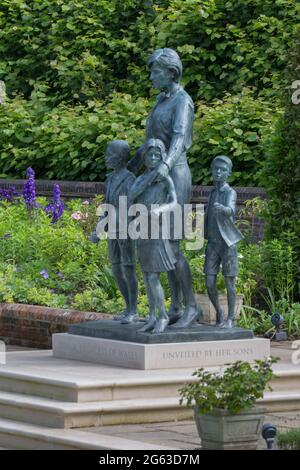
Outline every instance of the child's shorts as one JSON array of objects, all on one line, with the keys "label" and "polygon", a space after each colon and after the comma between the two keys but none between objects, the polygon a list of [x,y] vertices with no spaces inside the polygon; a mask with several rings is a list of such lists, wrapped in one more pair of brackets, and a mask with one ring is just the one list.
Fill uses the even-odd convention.
[{"label": "child's shorts", "polygon": [[224,276],[237,277],[238,273],[238,265],[237,248],[237,244],[228,247],[224,241],[218,242],[208,242],[206,249],[205,256],[205,260],[204,271],[206,275],[217,275],[220,269],[221,264],[222,266],[222,273]]}]

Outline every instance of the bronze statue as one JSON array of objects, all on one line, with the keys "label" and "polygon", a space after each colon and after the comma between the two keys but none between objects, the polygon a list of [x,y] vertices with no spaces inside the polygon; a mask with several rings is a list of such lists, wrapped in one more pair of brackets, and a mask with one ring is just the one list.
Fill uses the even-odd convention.
[{"label": "bronze statue", "polygon": [[[166,48],[156,50],[149,58],[148,63],[150,70],[150,78],[155,88],[159,88],[161,92],[158,96],[155,104],[147,119],[146,128],[146,139],[159,139],[164,143],[166,150],[166,157],[159,165],[156,171],[162,177],[170,176],[174,183],[178,204],[182,207],[190,202],[191,192],[191,175],[187,159],[187,152],[192,144],[192,135],[194,115],[193,101],[180,84],[183,69],[181,61],[177,53],[173,49]],[[192,287],[192,280],[189,266],[179,247],[180,240],[174,236],[174,226],[169,240],[176,258],[175,269],[168,272],[171,294],[171,307],[168,313],[170,324],[174,322],[176,327],[184,327],[188,326],[201,317],[202,313],[196,302]],[[143,152],[143,147],[141,147],[134,158],[130,161],[128,168],[136,174],[144,163]],[[181,309],[183,300],[185,305],[185,310]]]},{"label": "bronze statue", "polygon": [[[160,215],[171,210],[177,203],[177,198],[174,184],[172,179],[169,175],[161,176],[157,171],[158,166],[162,164],[166,158],[166,153],[164,143],[158,139],[151,139],[144,145],[144,158],[147,170],[137,178],[129,194],[129,204],[136,202],[144,204],[147,211],[147,237],[137,239],[137,251],[149,302],[149,318],[147,322],[141,329],[141,331],[153,331],[153,333],[159,333],[163,332],[169,323],[169,318],[165,309],[165,303],[164,292],[160,282],[160,273],[174,271],[176,264],[176,258],[173,252],[170,241],[164,237]],[[152,238],[151,224],[157,221],[159,225],[158,238]],[[158,317],[156,320],[156,311],[158,311]]]},{"label": "bronze statue", "polygon": [[[127,165],[130,152],[129,144],[123,140],[114,140],[109,143],[106,150],[105,159],[107,168],[113,170],[107,177],[106,184],[106,192],[105,203],[110,204],[114,207],[115,211],[116,224],[113,230],[109,227],[108,247],[109,255],[113,273],[126,304],[126,308],[124,312],[114,318],[124,324],[131,323],[138,320],[137,304],[138,288],[136,273],[135,242],[128,237],[127,224],[120,220],[119,211],[120,197],[127,197],[135,180],[135,176],[127,169]],[[96,242],[99,240],[95,231],[91,237],[92,241]],[[107,216],[104,213],[103,217]]]},{"label": "bronze statue", "polygon": [[[227,156],[221,155],[214,158],[212,165],[212,174],[215,187],[209,197],[207,209],[205,215],[205,220],[204,235],[208,242],[205,255],[205,265],[204,269],[206,278],[206,284],[209,297],[216,311],[216,326],[223,328],[232,328],[234,325],[234,319],[236,295],[236,280],[238,272],[237,244],[243,237],[239,230],[234,226],[234,219],[236,204],[236,192],[226,182],[232,170],[232,162]],[[221,265],[226,284],[228,304],[228,318],[224,323],[224,316],[218,300],[218,294],[216,286],[217,275]]]}]

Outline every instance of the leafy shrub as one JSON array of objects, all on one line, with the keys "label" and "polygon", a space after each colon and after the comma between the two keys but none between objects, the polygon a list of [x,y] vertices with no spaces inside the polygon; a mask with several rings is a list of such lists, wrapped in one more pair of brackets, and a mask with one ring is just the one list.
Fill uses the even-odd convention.
[{"label": "leafy shrub", "polygon": [[274,330],[271,321],[271,315],[275,313],[281,314],[284,319],[284,327],[287,331],[289,337],[299,337],[300,327],[300,304],[295,301],[299,298],[300,285],[297,276],[297,255],[294,249],[294,234],[288,232],[281,234],[281,239],[266,240],[255,245],[245,245],[241,253],[244,258],[240,264],[240,275],[238,284],[243,286],[241,290],[244,294],[244,305],[239,322],[240,327],[252,329],[256,334],[263,335],[267,332]]},{"label": "leafy shrub", "polygon": [[271,317],[270,313],[268,313],[264,310],[259,310],[250,306],[246,305],[241,308],[240,318],[238,320],[238,325],[243,328],[252,330],[256,335],[264,335],[272,329]]},{"label": "leafy shrub", "polygon": [[276,312],[282,315],[284,321],[283,326],[287,333],[289,338],[299,338],[300,326],[300,303],[289,303],[284,299],[283,299],[274,303],[273,312],[266,312],[265,310],[261,310],[245,305],[242,309],[238,323],[240,327],[252,330],[256,335],[265,335],[269,332],[271,337],[276,330],[271,321],[271,313]]},{"label": "leafy shrub", "polygon": [[[206,371],[203,367],[197,370],[192,374],[200,380],[189,384],[179,389],[181,398],[180,404],[186,403],[189,406],[194,403],[198,410],[199,414],[205,414],[217,409],[227,410],[232,414],[248,409],[255,404],[256,400],[263,397],[267,384],[273,378],[272,364],[278,359],[273,358],[263,361],[256,360],[254,366],[246,362],[238,361],[227,367],[223,373]],[[272,390],[270,386],[267,387]]]},{"label": "leafy shrub", "polygon": [[[2,177],[23,174],[29,164],[35,168],[36,176],[66,180],[103,180],[105,176],[104,151],[108,142],[115,138],[127,139],[132,148],[132,155],[143,141],[145,119],[150,108],[150,102],[140,97],[117,93],[111,96],[108,102],[90,100],[88,106],[81,105],[71,106],[63,103],[52,109],[44,100],[45,96],[43,90],[37,89],[29,101],[17,98],[2,105],[0,109],[0,142],[1,148],[0,169]],[[199,101],[195,117],[194,144],[188,156],[194,183],[211,184],[210,164],[214,156],[221,153],[230,154],[234,164],[234,172],[231,178],[232,183],[240,185],[250,185],[259,184],[259,179],[254,174],[254,167],[258,173],[264,159],[264,149],[262,143],[262,134],[272,131],[274,120],[280,111],[275,111],[275,105],[262,99],[255,99],[251,90],[245,90],[242,94],[234,97],[229,95],[209,105]]]},{"label": "leafy shrub", "polygon": [[[24,204],[14,204],[3,203],[0,207],[0,248],[1,252],[0,275],[0,300],[6,302],[18,302],[33,303],[50,306],[71,307],[73,301],[78,302],[73,297],[85,290],[103,289],[110,300],[117,296],[117,289],[108,263],[106,241],[101,242],[97,247],[89,241],[84,232],[84,227],[80,222],[72,218],[73,206],[79,207],[74,201],[68,203],[66,210],[59,221],[54,224],[43,210],[37,209],[34,218],[29,217]],[[44,198],[38,198],[38,204],[45,206],[46,202]],[[87,209],[81,204],[82,212]],[[98,308],[102,298],[98,299]]]},{"label": "leafy shrub", "polygon": [[292,87],[293,82],[299,79],[300,55],[300,28],[294,38],[294,45],[289,56],[290,63],[287,69],[283,88],[284,92],[282,98],[285,108],[284,114],[279,120],[271,139],[266,145],[266,159],[264,168],[262,173],[263,177],[263,182],[267,189],[269,198],[269,203],[267,216],[269,221],[267,235],[269,239],[276,237],[280,238],[283,231],[284,232],[290,231],[295,233],[293,241],[293,248],[296,254],[298,270],[298,279],[300,279],[300,245],[299,241],[300,221],[300,142],[299,138],[300,126],[300,104],[294,104],[292,101],[292,95],[295,91]]},{"label": "leafy shrub", "polygon": [[104,153],[107,143],[114,138],[126,139],[134,148],[141,143],[144,132],[141,124],[147,115],[146,108],[146,102],[141,98],[136,99],[129,95],[123,94],[115,94],[108,103],[100,102],[89,102],[89,107],[78,105],[74,108],[63,103],[52,109],[44,102],[45,94],[38,89],[30,101],[19,98],[6,102],[0,109],[0,142],[1,148],[0,169],[2,177],[20,175],[24,174],[26,169],[29,164],[34,167],[37,177],[55,178],[62,180],[104,179],[106,171],[104,160]]},{"label": "leafy shrub", "polygon": [[251,89],[244,89],[241,94],[233,96],[227,94],[221,99],[208,103],[201,102],[197,103],[197,112],[195,118],[194,143],[189,155],[189,162],[192,170],[193,182],[197,184],[212,184],[210,166],[214,157],[219,154],[229,155],[233,162],[233,173],[230,179],[231,183],[242,186],[252,186],[259,185],[260,181],[255,172],[259,173],[264,161],[264,150],[262,138],[266,133],[272,133],[276,118],[280,112],[273,103],[262,98],[257,99]]}]

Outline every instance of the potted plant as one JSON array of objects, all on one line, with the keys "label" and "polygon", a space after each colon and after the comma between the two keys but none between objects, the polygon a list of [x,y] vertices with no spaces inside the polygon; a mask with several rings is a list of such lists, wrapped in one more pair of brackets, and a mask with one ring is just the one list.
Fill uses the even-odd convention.
[{"label": "potted plant", "polygon": [[198,432],[202,442],[202,449],[246,449],[256,450],[263,423],[265,409],[256,405],[256,400],[263,397],[265,389],[273,390],[267,385],[273,376],[272,363],[277,362],[277,358],[270,358],[263,361],[257,359],[253,365],[246,362],[238,361],[219,372],[211,372],[201,368],[195,371],[193,375],[197,377],[199,381],[185,385],[180,390],[180,404],[194,405],[194,414]]}]

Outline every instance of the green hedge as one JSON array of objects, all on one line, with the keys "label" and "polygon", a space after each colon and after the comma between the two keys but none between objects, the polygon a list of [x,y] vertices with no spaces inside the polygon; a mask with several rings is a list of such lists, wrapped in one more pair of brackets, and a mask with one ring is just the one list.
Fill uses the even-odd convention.
[{"label": "green hedge", "polygon": [[36,171],[37,177],[56,178],[62,180],[102,180],[106,173],[103,156],[105,147],[108,141],[117,137],[126,139],[134,146],[143,139],[143,122],[147,114],[147,102],[142,98],[135,98],[130,95],[116,93],[108,104],[100,101],[90,102],[88,106],[78,104],[73,106],[62,103],[55,108],[50,107],[43,91],[39,90],[33,94],[30,101],[19,98],[9,101],[0,108],[0,139],[2,143],[1,160],[1,177],[10,176],[23,177],[27,167],[32,166]]},{"label": "green hedge", "polygon": [[220,151],[228,153],[234,159],[235,171],[232,180],[233,184],[248,185],[264,184],[258,173],[265,156],[264,138],[273,132],[274,120],[282,107],[276,96],[282,84],[281,76],[288,60],[287,51],[292,42],[293,33],[300,18],[299,3],[295,0],[154,0],[31,0],[3,0],[0,5],[0,78],[6,82],[8,103],[0,108],[0,174],[4,177],[17,177],[31,164],[35,167],[38,177],[87,180],[102,180],[105,175],[102,155],[106,144],[112,137],[127,138],[135,150],[143,139],[144,119],[153,103],[155,91],[151,89],[146,64],[147,55],[157,47],[173,47],[180,53],[185,68],[183,83],[196,103],[195,139],[190,159],[194,183],[209,183],[208,169],[211,159]]},{"label": "green hedge", "polygon": [[295,91],[292,87],[293,82],[300,79],[300,27],[294,38],[294,44],[292,52],[289,56],[290,62],[285,78],[285,91],[282,97],[285,108],[284,114],[279,120],[276,128],[268,147],[267,156],[263,173],[266,186],[270,200],[267,214],[269,221],[267,236],[271,239],[275,237],[280,237],[283,231],[289,231],[294,233],[293,241],[293,245],[297,255],[297,264],[300,280],[300,243],[299,239],[300,227],[300,124],[300,104],[293,103],[292,96]]},{"label": "green hedge", "polygon": [[[116,138],[127,139],[132,147],[132,155],[143,141],[145,119],[150,108],[149,102],[142,97],[136,98],[132,95],[117,93],[111,96],[110,102],[90,101],[88,106],[78,104],[73,106],[62,103],[54,108],[50,107],[41,88],[33,94],[30,101],[19,98],[9,101],[0,108],[0,140],[2,144],[0,166],[0,177],[22,177],[28,166],[34,167],[38,177],[55,178],[62,180],[103,180],[106,173],[103,156],[107,141]],[[223,100],[215,100],[211,106],[201,102],[197,103],[197,110],[195,118],[194,144],[189,154],[189,160],[193,175],[193,184],[209,184],[211,180],[210,171],[210,162],[217,153],[226,153],[232,156],[234,164],[233,183],[246,186],[259,185],[258,174],[253,175],[254,169],[259,170],[264,159],[264,148],[262,143],[264,135],[272,130],[278,112],[271,103],[263,99],[255,99],[248,89],[237,96],[226,95]]]},{"label": "green hedge", "polygon": [[29,97],[36,81],[46,83],[49,88],[48,93],[57,104],[62,99],[70,101],[104,97],[115,90],[147,96],[149,89],[145,60],[149,52],[158,47],[175,47],[181,54],[185,68],[185,84],[195,100],[199,98],[211,99],[222,96],[224,91],[240,92],[244,86],[253,86],[262,91],[280,86],[279,74],[286,64],[286,50],[291,41],[291,34],[300,17],[299,3],[295,0],[173,0],[165,1],[153,0],[33,0],[29,1],[13,0],[2,0],[0,7],[0,68],[7,82],[9,95],[17,92]]}]

